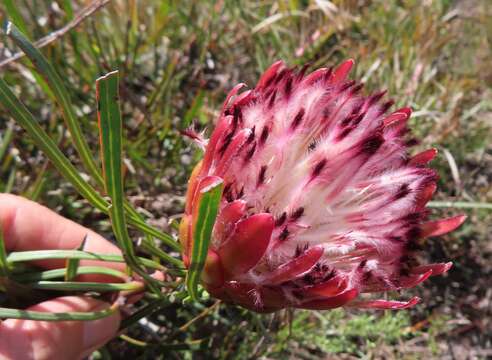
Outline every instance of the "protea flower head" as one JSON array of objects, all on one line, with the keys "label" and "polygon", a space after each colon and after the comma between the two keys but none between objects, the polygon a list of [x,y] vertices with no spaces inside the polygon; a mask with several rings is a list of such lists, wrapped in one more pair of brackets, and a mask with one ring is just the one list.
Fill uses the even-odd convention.
[{"label": "protea flower head", "polygon": [[341,306],[365,308],[400,309],[415,305],[420,300],[414,297],[408,301],[377,300],[365,293],[376,293],[413,287],[434,275],[439,275],[451,268],[451,263],[419,265],[415,256],[425,237],[442,235],[458,227],[465,220],[464,215],[437,221],[427,221],[428,212],[425,207],[436,189],[436,173],[426,165],[437,154],[434,148],[410,157],[407,149],[416,141],[410,139],[406,123],[412,113],[408,107],[388,113],[392,101],[382,102],[384,91],[366,97],[359,95],[362,85],[346,79],[354,61],[348,60],[334,70],[323,68],[306,75],[304,69],[297,71],[286,67],[283,62],[276,62],[263,74],[254,89],[238,93],[243,84],[237,85],[227,97],[215,129],[205,147],[204,157],[194,170],[189,183],[185,214],[180,229],[184,260],[189,266],[189,255],[193,246],[193,225],[199,191],[221,178],[225,186],[202,279],[203,284],[213,296],[258,311],[266,312],[288,307],[312,309],[328,309]]}]

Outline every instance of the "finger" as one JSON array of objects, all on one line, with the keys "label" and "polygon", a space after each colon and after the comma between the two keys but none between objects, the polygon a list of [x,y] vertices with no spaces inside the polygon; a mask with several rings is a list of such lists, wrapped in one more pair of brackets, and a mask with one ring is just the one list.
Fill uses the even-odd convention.
[{"label": "finger", "polygon": [[[102,319],[90,321],[70,321],[52,322],[25,320],[9,319],[2,322],[0,326],[0,359],[37,359],[41,360],[48,359],[79,359],[89,354],[115,336],[118,330],[121,318],[117,311],[110,316]],[[92,298],[74,297],[61,297],[38,304],[29,309],[32,310],[46,312],[67,312],[76,311],[80,312],[99,311],[109,307],[107,303]]]},{"label": "finger", "polygon": [[[98,234],[53,212],[47,208],[39,204],[18,196],[7,194],[0,194],[0,224],[3,230],[7,251],[19,251],[53,249],[60,249],[73,250],[79,247],[85,236],[86,240],[84,250],[104,254],[121,254],[120,250]],[[83,260],[80,265],[93,265],[106,266],[124,271],[125,264]],[[48,260],[39,262],[40,267],[57,268],[64,267],[65,262],[61,260]]]}]

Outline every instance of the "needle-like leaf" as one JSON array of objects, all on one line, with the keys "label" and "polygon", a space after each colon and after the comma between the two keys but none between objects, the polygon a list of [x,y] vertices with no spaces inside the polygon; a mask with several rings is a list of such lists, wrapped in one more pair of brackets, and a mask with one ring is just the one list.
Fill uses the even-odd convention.
[{"label": "needle-like leaf", "polygon": [[[111,200],[111,204],[109,208],[109,212],[114,233],[127,261],[127,265],[141,276],[148,281],[150,287],[155,280],[147,274],[141,266],[140,262],[136,256],[133,244],[128,232],[125,215],[124,206],[124,195],[122,171],[122,143],[123,139],[122,130],[122,122],[119,105],[118,71],[113,71],[97,79],[96,82],[98,109],[98,120],[100,136],[101,153],[105,185],[105,189]],[[155,287],[154,292],[160,292]]]},{"label": "needle-like leaf", "polygon": [[198,213],[194,220],[193,244],[191,256],[191,261],[186,281],[188,292],[193,300],[198,300],[197,290],[203,268],[206,260],[211,237],[213,228],[218,211],[223,189],[223,183],[222,179],[218,178],[213,183],[201,190],[198,199]]}]

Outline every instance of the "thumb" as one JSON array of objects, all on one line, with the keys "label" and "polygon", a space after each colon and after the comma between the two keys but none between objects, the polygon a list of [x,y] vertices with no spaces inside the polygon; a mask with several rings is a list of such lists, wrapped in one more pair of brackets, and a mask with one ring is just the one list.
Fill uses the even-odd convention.
[{"label": "thumb", "polygon": [[[120,314],[116,313],[108,317],[97,320],[87,321],[65,321],[55,322],[9,319],[0,324],[0,359],[35,359],[39,360],[50,359],[58,360],[69,359],[78,359],[88,355],[116,335],[120,321]],[[88,297],[67,296],[54,299],[32,306],[29,310],[54,313],[75,311],[80,312],[99,311],[109,307],[107,303]]]}]

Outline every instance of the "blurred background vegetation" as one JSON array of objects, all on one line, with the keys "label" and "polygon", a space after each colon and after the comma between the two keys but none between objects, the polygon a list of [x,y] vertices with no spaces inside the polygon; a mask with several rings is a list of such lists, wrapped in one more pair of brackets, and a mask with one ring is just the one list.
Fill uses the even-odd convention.
[{"label": "blurred background vegetation", "polygon": [[[120,87],[125,131],[125,172],[128,199],[156,226],[171,232],[173,221],[183,210],[183,196],[189,171],[201,155],[179,132],[192,124],[199,129],[210,130],[228,90],[241,81],[253,86],[262,70],[279,58],[291,65],[312,64],[311,68],[335,65],[348,57],[357,60],[352,77],[364,81],[367,92],[385,87],[398,106],[410,105],[415,111],[410,124],[420,141],[415,150],[435,146],[441,154],[433,163],[441,177],[432,216],[468,213],[469,221],[453,234],[427,241],[424,256],[437,262],[450,259],[455,265],[447,276],[433,278],[403,296],[420,295],[424,302],[407,312],[368,312],[337,310],[325,312],[285,311],[270,315],[260,315],[213,301],[182,307],[168,307],[130,328],[129,335],[148,343],[117,338],[96,354],[95,358],[237,359],[398,358],[484,359],[492,357],[492,106],[492,4],[487,0],[332,0],[222,1],[108,0],[2,0],[2,18],[9,17],[33,42],[47,36],[48,43],[42,50],[65,81],[87,138],[96,155],[98,144],[95,98],[95,78],[111,70],[120,69],[122,79]],[[63,180],[20,128],[3,111],[0,115],[0,191],[18,193],[38,201],[76,221],[111,237],[108,218],[84,202],[72,187]],[[8,61],[18,50],[4,37],[0,43],[0,72],[67,155],[79,164],[60,114],[42,78],[33,76],[29,60]],[[53,33],[71,22],[79,23],[67,32]],[[93,11],[85,18],[79,17],[85,8]]]}]

